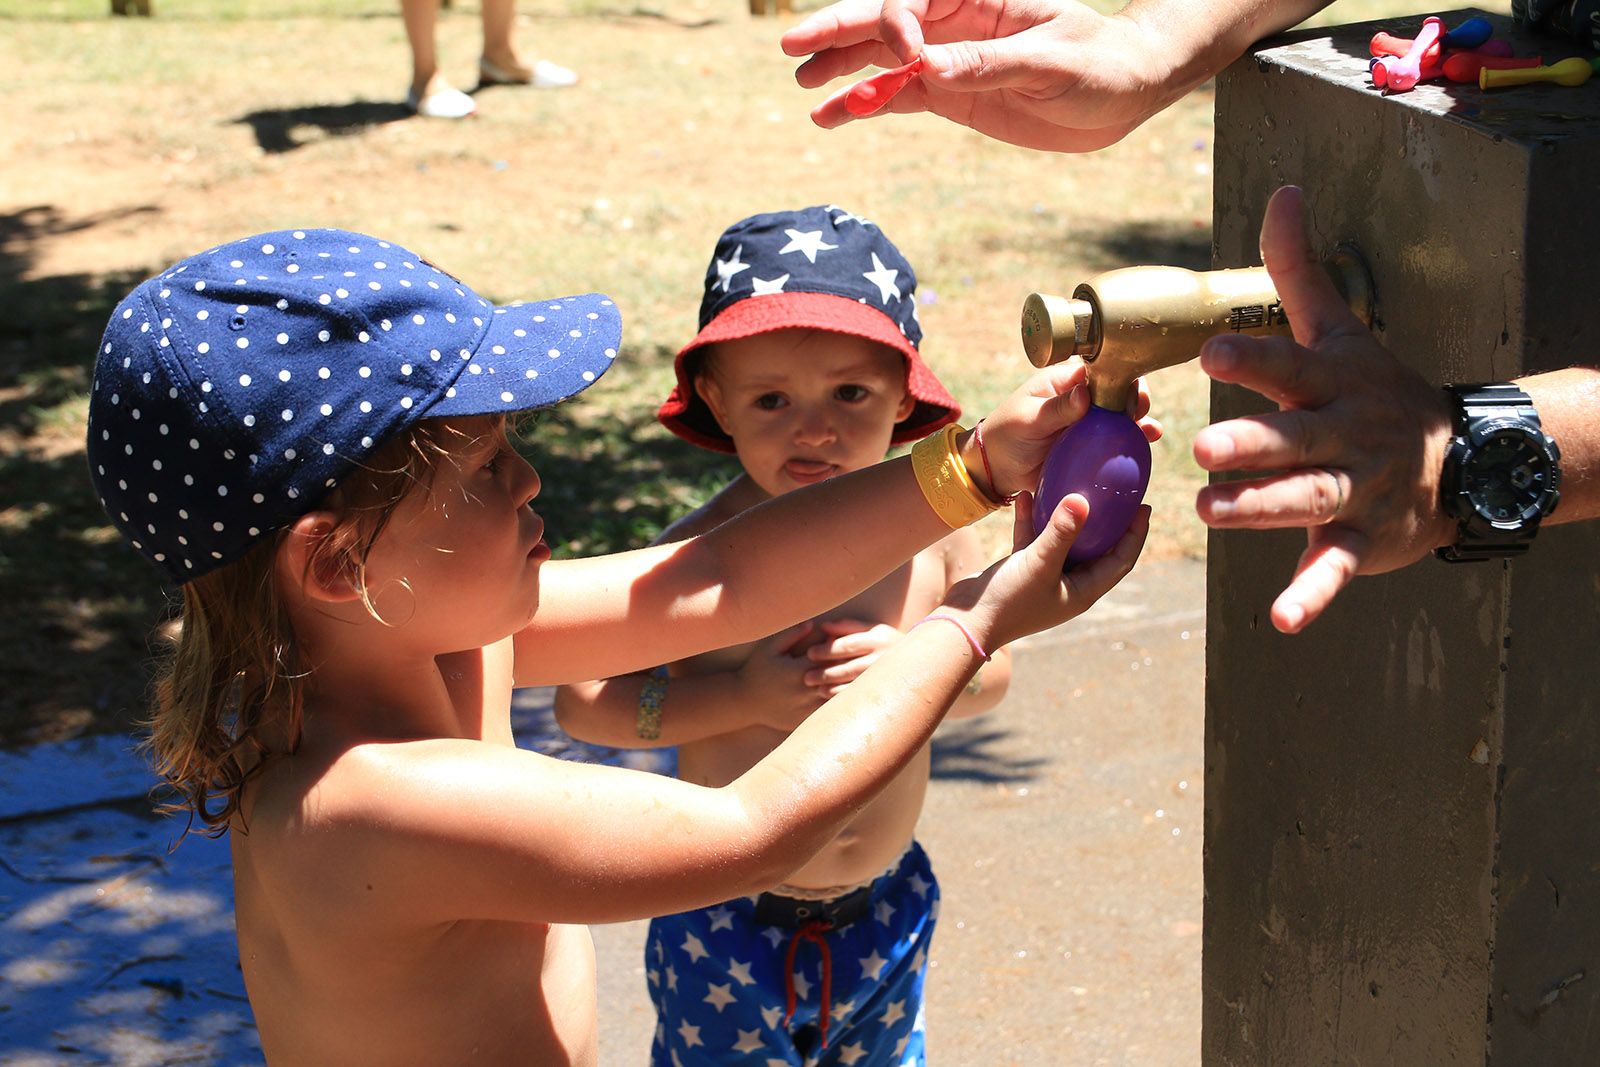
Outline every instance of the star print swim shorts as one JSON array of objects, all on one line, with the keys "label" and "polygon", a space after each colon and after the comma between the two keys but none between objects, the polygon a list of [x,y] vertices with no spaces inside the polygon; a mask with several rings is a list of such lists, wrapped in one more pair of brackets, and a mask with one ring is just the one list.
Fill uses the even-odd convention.
[{"label": "star print swim shorts", "polygon": [[646,943],[646,977],[658,1017],[651,1055],[654,1067],[709,1067],[726,1064],[766,1067],[920,1067],[924,1062],[923,992],[929,943],[937,918],[939,891],[925,852],[915,842],[892,870],[853,892],[821,902],[766,894],[652,920]]}]

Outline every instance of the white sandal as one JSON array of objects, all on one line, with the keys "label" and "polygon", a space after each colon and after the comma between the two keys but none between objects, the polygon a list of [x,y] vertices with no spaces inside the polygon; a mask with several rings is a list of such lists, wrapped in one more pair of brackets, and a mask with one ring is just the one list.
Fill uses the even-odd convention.
[{"label": "white sandal", "polygon": [[579,79],[577,73],[556,63],[542,59],[535,62],[531,68],[519,66],[512,68],[502,67],[485,58],[480,58],[480,82],[485,85],[527,85],[543,89],[565,88],[575,85]]},{"label": "white sandal", "polygon": [[420,98],[414,90],[408,90],[406,104],[413,112],[424,117],[447,119],[464,119],[476,113],[476,103],[470,95],[451,87],[443,87]]}]

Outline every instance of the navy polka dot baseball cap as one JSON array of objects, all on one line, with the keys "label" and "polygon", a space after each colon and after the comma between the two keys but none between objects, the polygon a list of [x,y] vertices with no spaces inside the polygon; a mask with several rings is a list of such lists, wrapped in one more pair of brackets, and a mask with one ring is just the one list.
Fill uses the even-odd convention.
[{"label": "navy polka dot baseball cap", "polygon": [[620,315],[608,296],[591,294],[497,306],[406,248],[355,232],[307,229],[261,234],[203,252],[142,283],[115,308],[98,353],[90,397],[87,450],[91,477],[105,511],[134,546],[181,584],[243,556],[260,539],[311,509],[344,475],[393,435],[422,418],[518,412],[552,405],[584,390],[611,366],[620,344]]}]

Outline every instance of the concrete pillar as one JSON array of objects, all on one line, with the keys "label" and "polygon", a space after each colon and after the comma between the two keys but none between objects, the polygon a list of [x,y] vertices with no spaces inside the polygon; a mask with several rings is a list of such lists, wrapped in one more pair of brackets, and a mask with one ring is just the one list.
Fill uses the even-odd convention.
[{"label": "concrete pillar", "polygon": [[[1451,565],[1429,559],[1391,576],[1359,578],[1306,634],[1284,638],[1266,616],[1304,546],[1304,533],[1214,532],[1209,539],[1203,1025],[1205,1064],[1600,1064],[1600,523],[1544,529],[1529,556],[1510,564]],[[1368,87],[1367,42],[1377,28],[1412,36],[1421,16],[1282,37],[1230,67],[1218,80],[1214,196],[1216,267],[1258,264],[1258,227],[1267,195],[1286,181],[1304,186],[1320,250],[1351,241],[1367,255],[1377,287],[1380,340],[1432,381],[1504,380],[1600,354],[1600,80],[1578,89],[1543,86],[1494,91],[1430,85],[1387,98]],[[1213,389],[1213,419],[1267,410],[1260,398],[1233,387]],[[1496,34],[1549,59],[1573,54],[1560,39],[1531,37],[1495,16]]]}]

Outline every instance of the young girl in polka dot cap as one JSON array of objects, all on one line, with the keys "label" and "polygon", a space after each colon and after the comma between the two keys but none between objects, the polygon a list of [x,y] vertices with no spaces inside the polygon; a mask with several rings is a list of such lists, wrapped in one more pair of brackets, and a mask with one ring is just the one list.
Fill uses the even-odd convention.
[{"label": "young girl in polka dot cap", "polygon": [[597,1030],[590,924],[670,913],[761,890],[804,863],[917,752],[983,660],[984,651],[1081,613],[1133,566],[1146,526],[1142,520],[1114,552],[1063,577],[1060,569],[1087,506],[1074,496],[1032,544],[1024,502],[1014,553],[951,590],[940,610],[739,779],[717,790],[640,772],[554,760],[512,745],[510,689],[614,675],[770,634],[847,599],[935,540],[1035,482],[1050,442],[1087,409],[1081,364],[1041,371],[984,420],[985,458],[970,432],[928,438],[912,455],[787,494],[696,539],[614,556],[552,562],[534,503],[541,479],[507,441],[507,416],[557,403],[589,387],[617,358],[621,322],[612,301],[597,293],[497,307],[405,247],[343,230],[295,230],[254,236],[194,256],[138,286],[114,311],[96,359],[88,433],[90,473],[103,505],[124,537],[182,587],[181,625],[156,687],[149,746],[158,769],[207,829],[231,835],[240,962],[269,1063],[595,1063]]}]

